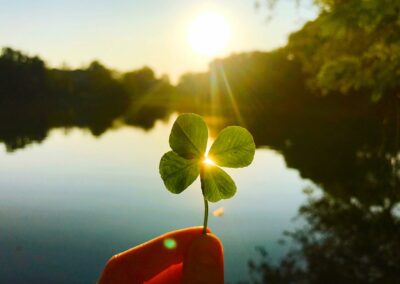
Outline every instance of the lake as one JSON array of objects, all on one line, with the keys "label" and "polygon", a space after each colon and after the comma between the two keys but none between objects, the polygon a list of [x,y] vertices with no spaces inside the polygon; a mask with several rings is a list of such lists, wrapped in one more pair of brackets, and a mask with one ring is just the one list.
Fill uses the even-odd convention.
[{"label": "lake", "polygon": [[[168,136],[176,115],[172,115],[166,122],[158,121],[153,128],[147,131],[133,127],[122,127],[108,131],[100,137],[94,137],[89,132],[75,128],[69,130],[53,129],[42,144],[33,144],[14,152],[7,152],[3,146],[0,152],[0,283],[95,283],[107,259],[112,255],[137,245],[168,231],[202,224],[203,212],[203,202],[198,180],[181,195],[174,195],[166,190],[158,173],[158,166],[161,155],[169,149]],[[279,244],[283,232],[299,226],[304,222],[301,217],[294,221],[300,207],[307,199],[303,189],[313,185],[312,181],[301,178],[297,170],[288,168],[282,155],[273,150],[263,147],[257,150],[253,164],[247,168],[227,171],[237,183],[238,191],[234,198],[211,205],[210,212],[223,206],[225,214],[219,218],[210,214],[209,226],[224,243],[226,280],[232,283],[249,279],[248,260],[260,258],[256,247],[264,247],[268,252],[272,262],[276,263],[287,252],[287,248]]]}]

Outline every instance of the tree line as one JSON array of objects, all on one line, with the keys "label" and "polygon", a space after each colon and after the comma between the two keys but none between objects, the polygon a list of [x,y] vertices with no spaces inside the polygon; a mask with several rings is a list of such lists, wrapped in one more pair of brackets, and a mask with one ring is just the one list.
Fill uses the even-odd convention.
[{"label": "tree line", "polygon": [[122,74],[118,74],[96,61],[84,68],[71,70],[63,69],[48,68],[43,60],[38,57],[32,57],[10,48],[3,48],[0,58],[0,139],[10,151],[23,147],[32,142],[39,142],[46,138],[49,129],[60,127],[77,127],[89,129],[93,135],[100,135],[110,128],[118,120],[127,125],[136,125],[147,129],[151,128],[156,119],[164,118],[168,112],[168,106],[169,95],[174,90],[167,80],[163,78],[156,78],[154,72],[148,67]]}]

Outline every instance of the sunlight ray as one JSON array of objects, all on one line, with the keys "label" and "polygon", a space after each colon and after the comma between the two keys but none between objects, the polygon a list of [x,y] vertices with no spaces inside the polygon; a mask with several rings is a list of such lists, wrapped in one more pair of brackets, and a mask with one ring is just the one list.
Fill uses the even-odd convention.
[{"label": "sunlight ray", "polygon": [[219,70],[222,77],[223,82],[225,87],[232,106],[234,113],[235,117],[240,125],[245,127],[246,125],[244,120],[240,112],[240,110],[235,98],[231,87],[225,72],[224,68],[222,64],[219,64],[218,67],[219,67],[218,70]]}]

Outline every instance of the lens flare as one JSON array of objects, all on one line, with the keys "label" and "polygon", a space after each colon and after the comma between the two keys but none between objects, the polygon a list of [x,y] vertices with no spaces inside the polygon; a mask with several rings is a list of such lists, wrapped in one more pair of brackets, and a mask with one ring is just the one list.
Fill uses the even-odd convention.
[{"label": "lens flare", "polygon": [[217,208],[217,209],[213,211],[213,215],[216,217],[221,217],[223,216],[225,211],[224,208],[225,207],[221,207]]},{"label": "lens flare", "polygon": [[207,158],[204,159],[203,163],[205,163],[207,165],[215,165],[215,164],[211,159],[207,157]]},{"label": "lens flare", "polygon": [[163,244],[166,249],[170,250],[175,249],[177,245],[176,241],[172,238],[166,238],[165,240],[164,238]]}]

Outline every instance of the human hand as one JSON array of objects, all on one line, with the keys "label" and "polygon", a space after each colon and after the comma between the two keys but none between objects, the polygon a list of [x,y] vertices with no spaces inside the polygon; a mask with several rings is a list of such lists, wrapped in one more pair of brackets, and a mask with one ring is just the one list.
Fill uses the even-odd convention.
[{"label": "human hand", "polygon": [[200,284],[223,284],[224,280],[223,251],[222,244],[220,240],[207,229],[207,235],[202,234],[202,227],[193,227],[167,233],[145,243],[114,256],[109,260],[100,277],[98,284],[137,284],[141,283],[152,284],[160,284],[164,283],[175,284],[181,283]]}]

